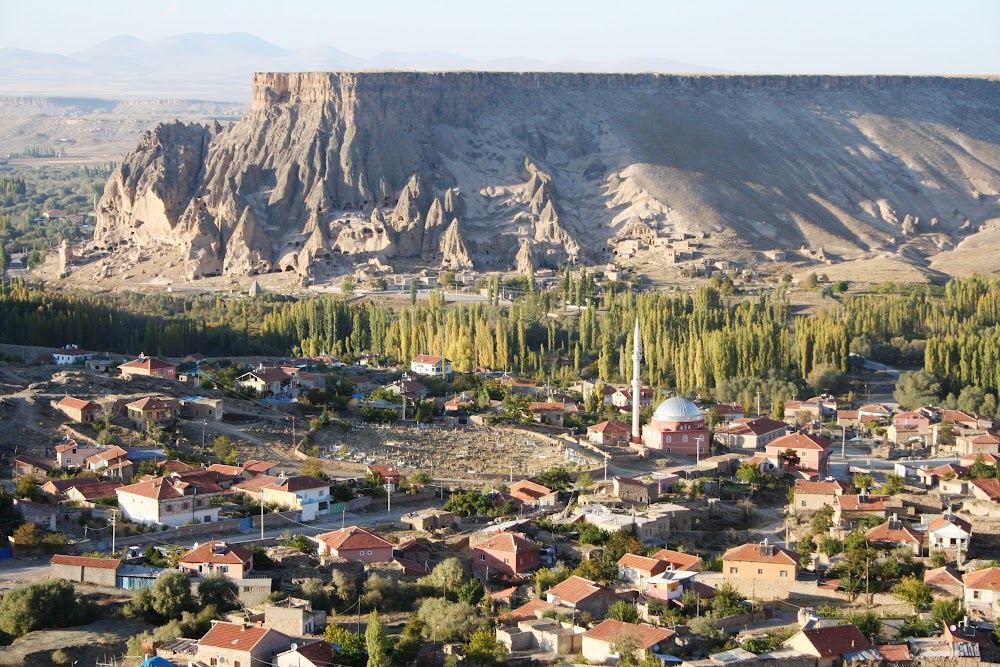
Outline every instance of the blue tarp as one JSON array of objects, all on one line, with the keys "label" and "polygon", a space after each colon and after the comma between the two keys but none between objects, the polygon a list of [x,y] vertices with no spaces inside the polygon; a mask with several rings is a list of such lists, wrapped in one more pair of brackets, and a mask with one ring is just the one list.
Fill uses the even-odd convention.
[{"label": "blue tarp", "polygon": [[152,656],[139,665],[139,667],[178,667],[176,664],[158,656]]}]

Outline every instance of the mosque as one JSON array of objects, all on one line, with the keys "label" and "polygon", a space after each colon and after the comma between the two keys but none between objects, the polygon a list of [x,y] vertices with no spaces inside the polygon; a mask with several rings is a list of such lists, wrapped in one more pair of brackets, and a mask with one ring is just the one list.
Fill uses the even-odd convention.
[{"label": "mosque", "polygon": [[[632,441],[641,443],[652,450],[671,454],[691,456],[704,455],[710,452],[710,433],[705,424],[705,417],[694,403],[682,397],[673,397],[666,400],[659,405],[652,416],[650,423],[640,429],[639,400],[633,401],[632,425]],[[633,352],[633,365],[632,396],[639,396],[640,388],[641,342],[638,317],[634,329]]]}]

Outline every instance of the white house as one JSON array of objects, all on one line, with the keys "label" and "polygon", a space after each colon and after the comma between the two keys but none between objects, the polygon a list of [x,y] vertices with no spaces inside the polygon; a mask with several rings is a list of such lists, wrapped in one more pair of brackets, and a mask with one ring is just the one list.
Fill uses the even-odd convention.
[{"label": "white house", "polygon": [[329,514],[333,500],[330,494],[330,482],[314,477],[303,475],[286,477],[280,475],[272,482],[263,486],[261,490],[265,504],[272,503],[288,509],[301,510],[300,521],[307,521],[314,520],[320,515]]},{"label": "white house", "polygon": [[981,614],[991,619],[1000,616],[1000,567],[991,567],[985,569],[969,572],[963,575],[965,609]]},{"label": "white house", "polygon": [[68,345],[57,349],[52,354],[55,365],[70,365],[92,359],[97,356],[97,353],[82,350],[75,345]]},{"label": "white house", "polygon": [[929,551],[942,551],[953,552],[955,557],[961,559],[962,555],[967,554],[972,530],[971,524],[953,515],[949,514],[930,522],[927,529]]},{"label": "white house", "polygon": [[137,523],[181,526],[190,523],[204,523],[218,521],[219,507],[211,504],[211,498],[222,493],[223,489],[210,480],[191,475],[182,479],[174,474],[168,477],[151,478],[116,489],[118,504],[124,519]]},{"label": "white house", "polygon": [[451,362],[442,356],[430,355],[416,355],[411,361],[410,368],[412,372],[422,376],[441,377],[449,377],[452,373],[452,367]]}]

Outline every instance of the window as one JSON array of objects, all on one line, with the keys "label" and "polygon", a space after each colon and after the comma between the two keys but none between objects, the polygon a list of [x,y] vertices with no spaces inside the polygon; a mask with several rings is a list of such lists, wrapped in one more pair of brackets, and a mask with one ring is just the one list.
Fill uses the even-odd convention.
[{"label": "window", "polygon": [[788,573],[787,570],[781,570],[779,574],[780,578],[786,578],[788,577]]},{"label": "window", "polygon": [[503,562],[505,563],[503,564],[509,564],[509,559],[505,557]]},{"label": "window", "polygon": [[[665,448],[665,453],[671,453],[671,448],[667,447],[669,448]],[[669,438],[668,439],[669,441]]]},{"label": "window", "polygon": [[484,554],[480,554],[480,559],[481,561],[485,561],[486,559],[486,555]]},{"label": "window", "polygon": [[733,575],[739,574],[738,573],[738,568],[734,567],[730,567],[729,573]]},{"label": "window", "polygon": [[804,500],[800,502],[802,507],[806,507],[807,505],[807,501]]},{"label": "window", "polygon": [[977,600],[980,599],[980,591],[978,590],[973,590],[973,599]]},{"label": "window", "polygon": [[164,510],[169,513],[173,511],[173,507],[172,504],[166,504]]},{"label": "window", "polygon": [[689,442],[688,441],[688,436],[685,434],[684,436],[683,434],[682,441],[685,443]]},{"label": "window", "polygon": [[758,575],[762,575],[764,574],[764,570],[760,568],[759,568],[757,572]]}]

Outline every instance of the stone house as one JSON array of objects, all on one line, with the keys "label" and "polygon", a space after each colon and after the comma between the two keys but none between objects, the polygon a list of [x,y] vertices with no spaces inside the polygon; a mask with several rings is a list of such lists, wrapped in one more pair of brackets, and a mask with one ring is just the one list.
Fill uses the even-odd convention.
[{"label": "stone house", "polygon": [[151,425],[165,425],[173,422],[179,413],[179,407],[176,400],[147,397],[130,403],[125,406],[128,418],[141,431],[147,431]]},{"label": "stone house", "polygon": [[630,430],[629,426],[621,422],[615,421],[604,421],[587,428],[587,437],[589,442],[604,446],[612,446],[623,447],[627,445],[630,437]]},{"label": "stone house", "polygon": [[566,406],[563,402],[529,402],[527,410],[533,415],[536,422],[559,427],[563,427]]},{"label": "stone house", "polygon": [[898,520],[895,514],[886,522],[873,527],[865,531],[865,537],[872,543],[886,546],[901,547],[908,547],[915,556],[920,556],[922,552],[922,547],[925,537],[923,532],[910,527]]},{"label": "stone house", "polygon": [[299,637],[318,632],[327,622],[327,613],[322,610],[314,610],[311,601],[288,597],[282,600],[267,604],[263,608],[265,626],[293,637]]},{"label": "stone house", "polygon": [[656,500],[659,485],[654,483],[647,483],[641,480],[636,479],[615,477],[613,481],[613,494],[623,502],[634,504],[641,504],[645,505]]},{"label": "stone house", "polygon": [[76,583],[84,583],[113,588],[117,586],[117,571],[121,564],[121,559],[101,558],[96,558],[59,554],[52,557],[50,561],[50,577],[63,579]]},{"label": "stone house", "polygon": [[545,592],[545,601],[549,604],[570,608],[582,613],[588,613],[594,618],[602,618],[606,615],[608,607],[621,598],[610,588],[592,581],[574,575]]},{"label": "stone house", "polygon": [[508,496],[517,504],[531,508],[554,507],[558,505],[559,493],[530,480],[521,480],[511,485],[508,492]]},{"label": "stone house", "polygon": [[964,608],[990,619],[1000,616],[1000,567],[991,567],[966,573],[962,577],[964,588]]},{"label": "stone house", "polygon": [[101,409],[99,405],[89,400],[75,398],[70,396],[66,396],[53,406],[65,415],[71,420],[76,423],[84,424],[94,422],[99,414]]},{"label": "stone house", "polygon": [[136,523],[180,526],[190,523],[205,523],[218,521],[219,507],[212,504],[212,497],[222,494],[223,489],[212,481],[195,476],[181,479],[177,474],[161,478],[149,478],[133,484],[116,489],[119,507],[125,519]]},{"label": "stone house", "polygon": [[138,359],[128,362],[118,367],[121,374],[124,379],[129,379],[134,376],[157,377],[169,380],[176,380],[176,365],[170,363],[153,357],[147,357],[142,353]]},{"label": "stone house", "polygon": [[437,530],[454,528],[457,524],[456,519],[453,513],[441,510],[431,509],[427,509],[403,515],[400,520],[403,524],[408,525],[414,530],[428,532],[432,532]]},{"label": "stone house", "polygon": [[637,585],[668,569],[668,564],[664,561],[635,554],[625,554],[617,562],[619,579]]},{"label": "stone house", "polygon": [[284,634],[275,630],[243,624],[237,624],[220,621],[213,621],[213,626],[196,644],[196,660],[205,665],[225,665],[229,667],[252,667],[259,664],[267,665],[271,664],[275,654],[288,649],[291,639]]},{"label": "stone house", "polygon": [[924,583],[931,587],[934,592],[945,597],[958,598],[963,597],[964,593],[964,584],[960,575],[956,570],[949,566],[945,566],[924,571]]},{"label": "stone house", "polygon": [[714,438],[715,442],[726,447],[757,451],[763,450],[766,445],[780,437],[786,435],[788,431],[788,425],[784,422],[777,421],[767,417],[745,418],[732,421],[728,426],[717,426],[714,432]]},{"label": "stone house", "polygon": [[813,656],[817,659],[816,667],[839,667],[853,662],[876,663],[881,662],[881,656],[855,625],[843,625],[803,629],[784,642],[783,646]]},{"label": "stone house", "polygon": [[833,503],[834,511],[833,520],[835,525],[844,526],[850,521],[873,518],[886,518],[889,512],[887,503],[891,496],[877,495],[869,495],[865,493],[857,495],[844,495],[836,496]]},{"label": "stone house", "polygon": [[821,481],[796,480],[793,493],[793,507],[795,511],[815,511],[827,505],[833,505],[836,497],[844,495],[849,487],[843,482],[834,479]]}]

